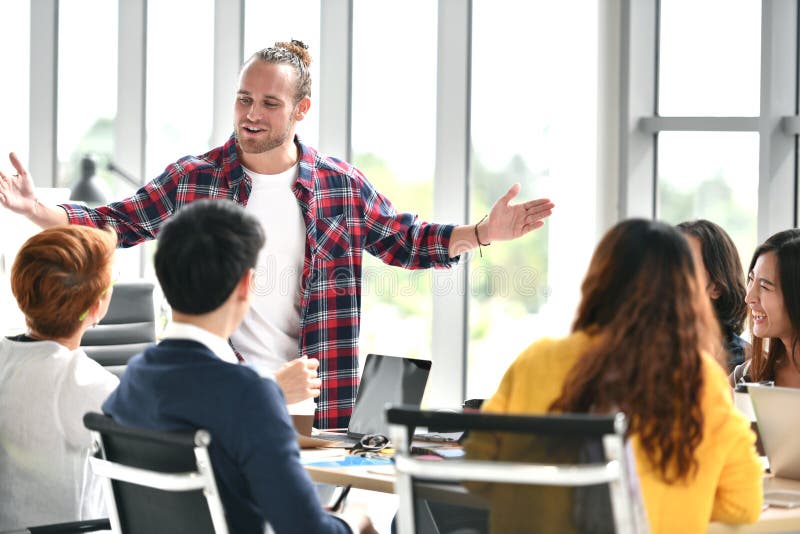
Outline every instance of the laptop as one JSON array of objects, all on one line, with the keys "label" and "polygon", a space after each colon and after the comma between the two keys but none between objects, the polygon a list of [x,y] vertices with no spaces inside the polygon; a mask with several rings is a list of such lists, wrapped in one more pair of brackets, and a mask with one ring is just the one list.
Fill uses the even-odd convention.
[{"label": "laptop", "polygon": [[420,406],[431,368],[431,361],[412,358],[373,354],[368,354],[365,363],[353,411],[345,434],[325,433],[314,434],[313,438],[336,442],[341,446],[352,446],[358,443],[363,436],[373,434],[388,436],[389,426],[386,421],[385,412],[386,404]]},{"label": "laptop", "polygon": [[758,433],[763,444],[772,474],[777,477],[800,480],[800,432],[796,431],[800,423],[800,389],[752,384],[748,384],[748,390],[757,421]]}]

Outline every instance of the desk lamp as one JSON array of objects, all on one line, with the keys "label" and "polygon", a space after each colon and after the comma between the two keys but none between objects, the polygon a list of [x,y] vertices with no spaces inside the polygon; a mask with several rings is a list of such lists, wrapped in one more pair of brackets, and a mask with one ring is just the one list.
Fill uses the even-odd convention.
[{"label": "desk lamp", "polygon": [[[96,163],[93,157],[86,155],[81,160],[81,174],[80,178],[71,190],[70,200],[78,200],[83,201],[90,205],[98,205],[108,203],[108,197],[105,191],[98,183],[99,179],[96,174]],[[125,181],[137,188],[141,186],[138,180],[109,161],[106,168]]]}]

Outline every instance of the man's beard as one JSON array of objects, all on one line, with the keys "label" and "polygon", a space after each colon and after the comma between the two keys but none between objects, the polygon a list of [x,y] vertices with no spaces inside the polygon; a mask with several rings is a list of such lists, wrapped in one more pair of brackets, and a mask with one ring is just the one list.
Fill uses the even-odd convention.
[{"label": "man's beard", "polygon": [[263,137],[259,139],[252,139],[248,137],[244,137],[239,135],[244,126],[239,126],[235,129],[237,141],[243,152],[255,154],[264,153],[281,146],[286,143],[294,121],[290,119],[285,130],[277,134],[270,131]]}]

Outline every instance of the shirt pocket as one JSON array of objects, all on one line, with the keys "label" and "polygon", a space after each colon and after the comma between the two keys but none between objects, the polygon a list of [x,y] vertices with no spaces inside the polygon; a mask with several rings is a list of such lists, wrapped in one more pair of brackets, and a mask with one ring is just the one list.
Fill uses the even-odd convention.
[{"label": "shirt pocket", "polygon": [[316,253],[326,261],[332,261],[349,255],[351,247],[350,240],[350,234],[346,223],[345,214],[333,217],[325,218],[320,218],[316,220],[317,243]]}]

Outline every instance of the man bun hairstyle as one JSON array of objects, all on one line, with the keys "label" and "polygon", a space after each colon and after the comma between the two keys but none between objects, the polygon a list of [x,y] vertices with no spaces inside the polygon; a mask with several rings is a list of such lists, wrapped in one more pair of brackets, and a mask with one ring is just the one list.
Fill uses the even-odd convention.
[{"label": "man bun hairstyle", "polygon": [[261,50],[253,54],[245,63],[245,65],[256,59],[269,63],[291,65],[294,69],[297,77],[294,102],[296,104],[305,97],[310,97],[311,93],[311,78],[310,73],[311,57],[308,51],[308,45],[299,40],[292,39],[290,42],[275,42],[273,46]]},{"label": "man bun hairstyle", "polygon": [[158,237],[158,244],[154,260],[156,274],[167,302],[174,310],[191,315],[205,314],[219,308],[229,297],[236,286],[248,270],[255,267],[258,255],[265,242],[264,232],[258,220],[231,200],[197,200],[179,209],[163,226]]}]

